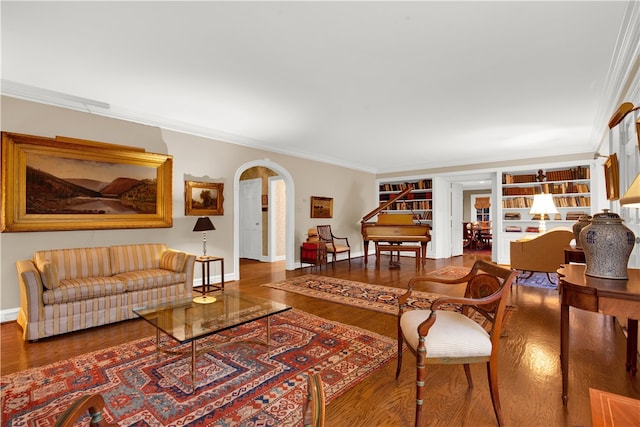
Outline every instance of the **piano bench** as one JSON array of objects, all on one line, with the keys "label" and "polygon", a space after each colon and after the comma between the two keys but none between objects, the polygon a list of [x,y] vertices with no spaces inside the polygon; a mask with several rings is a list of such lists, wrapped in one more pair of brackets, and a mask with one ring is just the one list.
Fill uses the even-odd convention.
[{"label": "piano bench", "polygon": [[414,252],[416,260],[416,269],[418,270],[420,267],[422,248],[421,246],[410,245],[392,244],[377,244],[376,247],[376,268],[380,267],[380,252],[391,252],[392,259],[394,251],[398,253],[398,258],[400,252]]}]

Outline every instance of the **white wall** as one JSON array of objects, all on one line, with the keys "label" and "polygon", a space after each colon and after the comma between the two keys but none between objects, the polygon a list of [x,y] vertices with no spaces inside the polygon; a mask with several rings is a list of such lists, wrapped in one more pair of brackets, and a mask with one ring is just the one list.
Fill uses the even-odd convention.
[{"label": "white wall", "polygon": [[[254,160],[267,158],[285,168],[293,177],[295,184],[295,245],[306,239],[306,230],[320,223],[329,223],[339,234],[348,236],[356,256],[363,251],[359,222],[363,215],[376,206],[375,175],[317,162],[152,127],[7,97],[1,97],[1,127],[3,131],[48,137],[63,136],[145,148],[149,152],[173,155],[173,228],[155,229],[104,230],[0,233],[0,320],[11,319],[20,303],[15,261],[32,258],[34,251],[44,249],[86,247],[143,242],[163,242],[174,248],[196,253],[201,252],[201,234],[191,232],[196,218],[184,216],[184,180],[204,177],[224,183],[224,216],[212,217],[217,230],[208,233],[207,240],[208,253],[225,257],[226,277],[237,277],[232,258],[234,253],[233,226],[234,219],[233,180],[235,172],[241,165]],[[320,221],[309,217],[309,199],[311,195],[334,197],[334,218]],[[297,247],[293,252],[299,257]]]}]

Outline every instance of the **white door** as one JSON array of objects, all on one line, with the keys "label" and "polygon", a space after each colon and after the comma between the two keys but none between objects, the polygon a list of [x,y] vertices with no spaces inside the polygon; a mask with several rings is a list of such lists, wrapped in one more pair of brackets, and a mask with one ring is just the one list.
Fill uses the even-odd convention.
[{"label": "white door", "polygon": [[451,185],[451,256],[458,256],[463,254],[463,231],[462,227],[463,219],[463,193],[462,184],[452,182]]},{"label": "white door", "polygon": [[262,219],[261,204],[262,180],[258,178],[259,179],[243,180],[239,181],[239,243],[239,254],[240,258],[246,258],[250,259],[261,260],[262,256]]}]

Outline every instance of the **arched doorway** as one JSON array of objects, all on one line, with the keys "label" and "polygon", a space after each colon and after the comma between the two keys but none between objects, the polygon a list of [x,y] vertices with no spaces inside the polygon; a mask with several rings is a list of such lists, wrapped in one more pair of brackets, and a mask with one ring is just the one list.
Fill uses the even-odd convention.
[{"label": "arched doorway", "polygon": [[294,249],[295,227],[295,212],[294,208],[295,192],[293,180],[288,171],[280,165],[268,159],[248,162],[240,166],[237,170],[234,177],[234,255],[233,260],[236,279],[239,279],[240,239],[240,178],[243,172],[253,167],[264,167],[273,170],[281,177],[284,182],[286,197],[285,207],[286,212],[285,239],[285,265],[287,270],[291,270],[295,269],[295,254]]}]

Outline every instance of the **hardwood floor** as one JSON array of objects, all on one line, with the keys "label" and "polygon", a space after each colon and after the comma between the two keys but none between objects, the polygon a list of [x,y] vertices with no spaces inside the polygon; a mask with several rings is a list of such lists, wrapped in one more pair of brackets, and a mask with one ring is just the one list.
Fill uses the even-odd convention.
[{"label": "hardwood floor", "polygon": [[[507,426],[591,426],[588,387],[640,399],[640,380],[627,374],[625,370],[625,338],[619,326],[609,317],[571,309],[570,389],[568,406],[563,408],[561,397],[561,377],[559,359],[559,319],[560,303],[557,291],[517,286],[513,286],[509,304],[517,307],[506,324],[500,354],[499,386],[504,416]],[[266,283],[313,272],[318,274],[390,286],[404,287],[407,281],[416,274],[413,258],[402,258],[400,269],[388,270],[387,257],[383,257],[380,270],[376,270],[374,260],[371,256],[366,268],[362,258],[353,259],[350,267],[346,261],[337,262],[336,267],[312,271],[308,268],[291,271],[284,271],[284,262],[270,264],[251,261],[241,261],[241,280],[225,284],[260,296],[284,302],[302,310],[336,321],[354,325],[396,338],[396,318],[392,316],[352,307],[345,306],[261,286]],[[395,380],[395,360],[384,367],[355,387],[332,401],[327,407],[326,426],[413,426],[415,398],[415,359],[407,351],[399,380]],[[1,324],[1,375],[42,365],[152,334],[154,329],[142,320],[132,320],[116,324],[28,343],[22,341],[20,328],[14,321]],[[469,390],[461,366],[428,366],[427,397],[424,404],[424,425],[443,426],[497,426],[492,408],[484,365],[471,365],[475,388]],[[438,260],[429,260],[422,271],[429,271],[448,265],[472,265],[476,258],[484,255],[467,254],[460,257]]]}]

